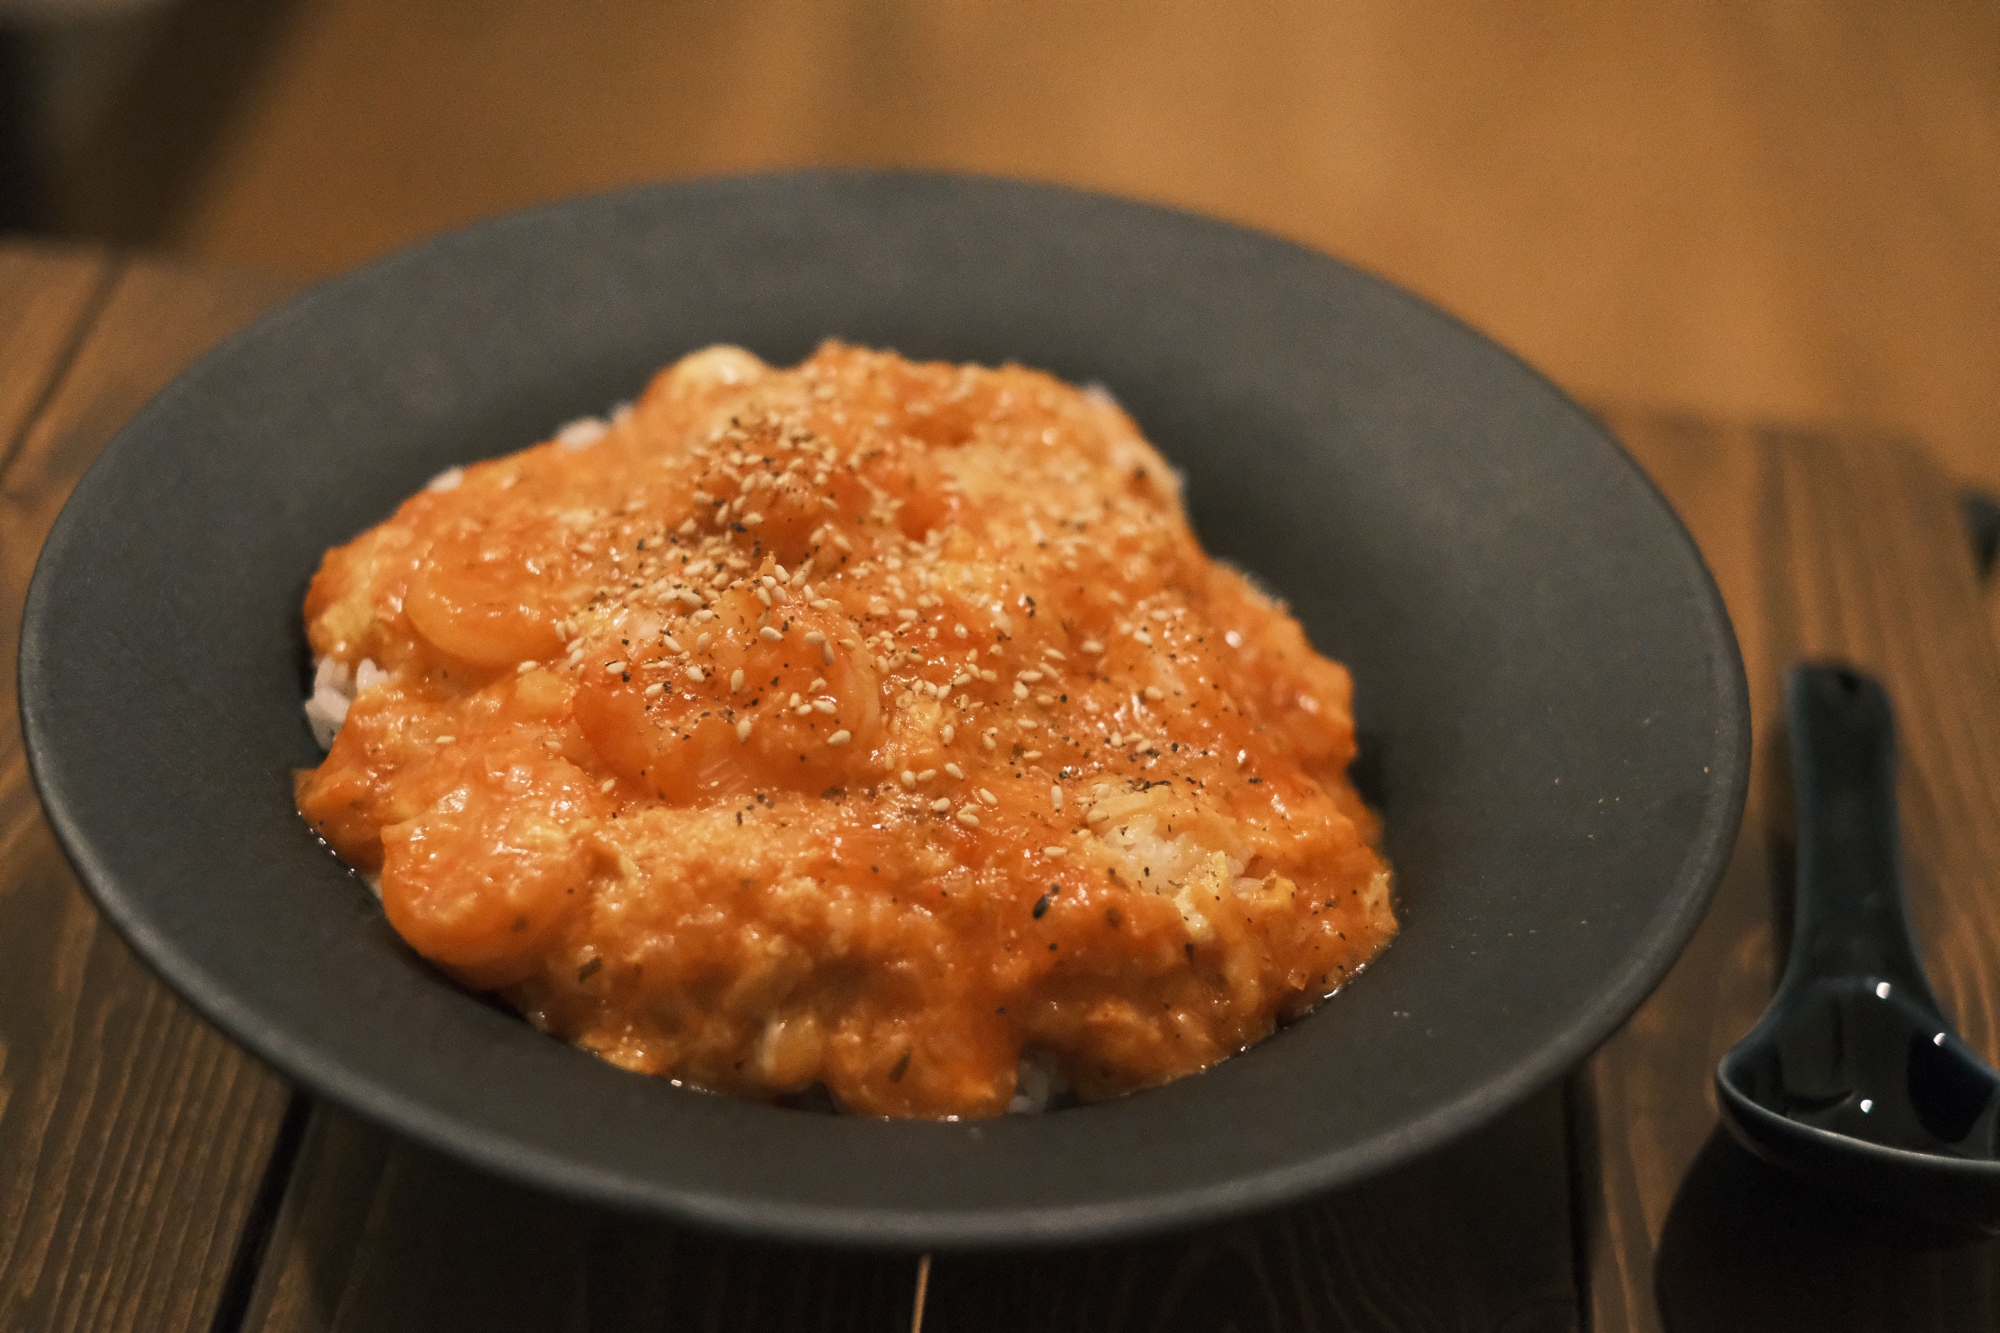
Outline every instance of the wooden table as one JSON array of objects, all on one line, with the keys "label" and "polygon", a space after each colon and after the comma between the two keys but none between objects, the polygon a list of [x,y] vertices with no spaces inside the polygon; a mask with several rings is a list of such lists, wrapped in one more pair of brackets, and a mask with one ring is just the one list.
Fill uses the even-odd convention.
[{"label": "wooden table", "polygon": [[[1446,1329],[1485,1330],[1967,1329],[2000,1327],[2000,1243],[1930,1238],[1770,1173],[1717,1133],[1708,1078],[1716,1060],[1762,1010],[1772,979],[1771,898],[1787,863],[1784,799],[1770,788],[1773,707],[1786,663],[1837,654],[1883,676],[1901,710],[1903,814],[1916,917],[1935,985],[1974,1048],[2000,1056],[2000,633],[1982,594],[1952,488],[1919,451],[1892,441],[1606,410],[1604,416],[1675,504],[1715,569],[1743,643],[1757,725],[1759,770],[1741,840],[1711,913],[1660,991],[1585,1067],[1487,1129],[1392,1176],[1299,1209],[1172,1241],[1003,1258],[883,1257],[724,1242],[536,1196],[434,1157],[304,1097],[205,1025],[143,969],[87,905],[41,819],[12,724],[0,730],[0,1328],[83,1330],[903,1329]],[[22,598],[38,547],[69,488],[112,432],[188,360],[285,294],[283,284],[109,254],[0,244],[0,659],[13,660]],[[15,709],[11,669],[0,682],[0,709]]]}]

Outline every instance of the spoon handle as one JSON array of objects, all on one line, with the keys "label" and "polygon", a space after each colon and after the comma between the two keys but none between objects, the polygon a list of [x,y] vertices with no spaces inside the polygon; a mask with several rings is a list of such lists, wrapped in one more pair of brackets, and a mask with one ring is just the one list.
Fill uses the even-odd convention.
[{"label": "spoon handle", "polygon": [[1813,664],[1793,669],[1784,696],[1796,799],[1797,867],[1792,948],[1782,988],[1786,989],[1825,977],[1864,976],[1887,982],[1935,1006],[1911,932],[1903,897],[1894,784],[1896,752],[1892,711],[1885,691],[1876,680],[1844,666]]}]

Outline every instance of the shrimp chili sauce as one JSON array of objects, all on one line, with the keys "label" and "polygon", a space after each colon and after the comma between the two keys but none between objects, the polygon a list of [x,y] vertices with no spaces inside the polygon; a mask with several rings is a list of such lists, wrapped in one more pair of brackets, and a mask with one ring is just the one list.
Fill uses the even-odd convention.
[{"label": "shrimp chili sauce", "polygon": [[379,526],[325,555],[303,609],[320,680],[308,712],[331,751],[296,780],[297,809],[347,863],[378,884],[387,919],[411,947],[469,987],[495,992],[541,1029],[629,1069],[764,1101],[822,1089],[845,1111],[886,1117],[978,1117],[1025,1105],[1020,1084],[1062,1080],[1087,1101],[1166,1082],[1236,1053],[1340,987],[1394,936],[1388,873],[1345,769],[1354,753],[1348,672],[1315,652],[1283,606],[1201,550],[1181,509],[1177,478],[1110,398],[1026,369],[926,364],[831,342],[793,370],[720,346],[685,357],[609,420],[574,422],[547,444],[444,474]]}]

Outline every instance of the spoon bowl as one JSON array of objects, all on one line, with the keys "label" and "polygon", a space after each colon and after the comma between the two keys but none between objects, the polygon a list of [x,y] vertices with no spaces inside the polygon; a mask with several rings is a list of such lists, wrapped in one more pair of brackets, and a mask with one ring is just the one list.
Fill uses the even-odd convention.
[{"label": "spoon bowl", "polygon": [[1725,1124],[1757,1156],[1827,1184],[1945,1225],[2000,1232],[2000,1160],[1996,1160],[1996,1119],[2000,1119],[2000,1077],[1957,1036],[1928,984],[1910,929],[1902,888],[1894,788],[1895,742],[1891,706],[1880,683],[1842,666],[1807,665],[1792,671],[1784,699],[1796,792],[1798,851],[1793,938],[1786,971],[1764,1016],[1718,1064],[1716,1086]]}]

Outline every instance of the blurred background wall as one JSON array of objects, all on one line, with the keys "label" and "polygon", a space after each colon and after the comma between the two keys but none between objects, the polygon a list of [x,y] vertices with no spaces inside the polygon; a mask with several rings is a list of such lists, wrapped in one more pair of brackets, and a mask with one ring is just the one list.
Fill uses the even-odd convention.
[{"label": "blurred background wall", "polygon": [[1798,422],[1835,421],[1919,437],[1962,478],[2000,485],[2000,3],[1388,3],[1044,3],[985,0],[0,0],[7,227],[160,249],[202,263],[328,275],[416,238],[545,199],[647,179],[817,164],[926,165],[1044,178],[1187,206],[1282,233],[1395,278],[1485,329],[1584,398]]}]

